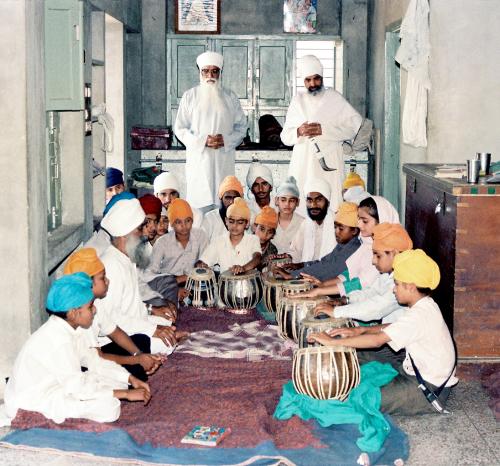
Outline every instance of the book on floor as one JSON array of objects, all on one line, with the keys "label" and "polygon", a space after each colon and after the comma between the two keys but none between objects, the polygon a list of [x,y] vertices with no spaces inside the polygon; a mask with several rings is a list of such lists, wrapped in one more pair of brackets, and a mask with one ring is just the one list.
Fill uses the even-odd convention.
[{"label": "book on floor", "polygon": [[201,445],[208,446],[215,446],[219,443],[226,437],[230,434],[231,430],[228,428],[213,426],[196,426],[181,439],[181,443],[188,443]]}]

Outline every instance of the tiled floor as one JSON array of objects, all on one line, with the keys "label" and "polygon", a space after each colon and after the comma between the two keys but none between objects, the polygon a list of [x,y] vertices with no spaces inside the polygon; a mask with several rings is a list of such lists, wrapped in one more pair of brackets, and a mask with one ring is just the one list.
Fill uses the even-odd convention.
[{"label": "tiled floor", "polygon": [[[452,415],[429,415],[417,417],[398,417],[394,419],[409,436],[410,442],[410,458],[406,464],[412,466],[422,465],[443,466],[469,465],[474,466],[486,465],[491,466],[500,465],[500,429],[487,405],[487,396],[478,382],[461,382],[456,388],[449,403]],[[38,453],[0,448],[0,465],[5,466],[70,466],[123,465],[132,463],[113,462],[69,457],[56,454]],[[0,429],[0,437],[7,433],[8,429]]]}]

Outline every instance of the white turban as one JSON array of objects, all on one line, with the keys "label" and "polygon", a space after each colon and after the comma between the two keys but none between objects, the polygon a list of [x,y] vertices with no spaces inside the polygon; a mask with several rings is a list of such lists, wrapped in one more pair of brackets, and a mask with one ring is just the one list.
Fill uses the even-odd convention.
[{"label": "white turban", "polygon": [[352,202],[357,204],[358,205],[363,200],[369,197],[371,197],[371,194],[364,190],[362,186],[354,186],[352,187],[347,189],[344,194],[343,197],[346,202]]},{"label": "white turban", "polygon": [[163,172],[157,176],[154,180],[154,185],[153,183],[154,191],[155,195],[163,191],[164,190],[169,189],[174,190],[180,193],[180,185],[179,181],[175,175],[170,172]]},{"label": "white turban", "polygon": [[246,178],[246,183],[248,188],[251,189],[256,179],[259,177],[263,179],[268,182],[273,187],[273,179],[271,170],[266,166],[258,162],[252,162],[249,168]]},{"label": "white turban", "polygon": [[196,62],[200,70],[204,67],[209,66],[215,66],[222,70],[223,64],[223,56],[217,52],[206,51],[198,56]]},{"label": "white turban", "polygon": [[134,198],[135,199],[123,199],[117,202],[107,213],[103,218],[101,222],[101,227],[105,229],[111,236],[116,237],[126,236],[142,224],[145,218],[145,213],[138,199]]},{"label": "white turban", "polygon": [[304,78],[316,75],[323,76],[323,67],[321,63],[317,57],[313,55],[306,55],[299,59],[299,75]]},{"label": "white turban", "polygon": [[304,194],[306,195],[313,192],[317,192],[321,194],[329,201],[331,197],[331,188],[328,182],[321,178],[314,178],[306,181],[304,188]]},{"label": "white turban", "polygon": [[370,196],[375,202],[377,206],[378,215],[379,219],[379,223],[394,223],[399,224],[400,222],[398,213],[395,208],[388,200],[381,196],[377,196],[373,195],[374,196]]}]

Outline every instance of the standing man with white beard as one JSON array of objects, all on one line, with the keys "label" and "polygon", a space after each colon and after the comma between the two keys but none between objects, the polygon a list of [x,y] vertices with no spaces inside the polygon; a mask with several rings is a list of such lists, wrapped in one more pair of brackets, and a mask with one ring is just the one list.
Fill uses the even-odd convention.
[{"label": "standing man with white beard", "polygon": [[[284,127],[281,135],[281,139],[285,145],[294,146],[289,168],[288,176],[295,176],[302,199],[305,195],[304,186],[307,179],[323,179],[330,185],[331,193],[331,201],[330,208],[335,212],[342,201],[342,184],[344,177],[344,164],[342,143],[355,137],[361,125],[363,118],[347,101],[341,94],[332,89],[326,89],[323,85],[323,67],[318,59],[312,55],[306,55],[299,60],[299,72],[303,79],[307,91],[294,96],[288,110]],[[334,171],[325,171],[320,165],[318,156],[323,157],[327,167],[335,169]],[[300,209],[304,210],[301,203]]]},{"label": "standing man with white beard", "polygon": [[247,121],[237,97],[234,93],[221,87],[220,78],[223,62],[223,55],[208,51],[198,56],[197,65],[200,71],[200,85],[190,89],[184,93],[180,103],[174,128],[177,137],[186,147],[186,180],[187,190],[186,199],[191,206],[206,212],[214,208],[218,201],[218,187],[226,176],[235,174],[235,149],[241,142],[246,133]]}]

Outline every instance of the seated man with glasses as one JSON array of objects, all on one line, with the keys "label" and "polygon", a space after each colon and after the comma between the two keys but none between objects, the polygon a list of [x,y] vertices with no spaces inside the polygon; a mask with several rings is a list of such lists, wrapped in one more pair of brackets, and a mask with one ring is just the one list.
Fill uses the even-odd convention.
[{"label": "seated man with glasses", "polygon": [[222,87],[220,78],[223,65],[223,56],[217,53],[208,51],[198,56],[196,60],[200,75],[200,84],[186,91],[181,98],[174,128],[175,135],[186,147],[186,199],[193,208],[200,209],[205,213],[217,207],[219,186],[226,176],[235,174],[235,149],[242,141],[247,129],[247,120],[243,112],[238,98],[235,93]]},{"label": "seated man with glasses", "polygon": [[227,208],[226,225],[228,230],[212,240],[201,256],[197,266],[212,267],[218,263],[221,272],[229,270],[234,274],[242,274],[259,266],[261,261],[261,249],[259,237],[245,232],[247,228],[250,218],[250,210],[243,198],[237,197],[231,205]]}]

